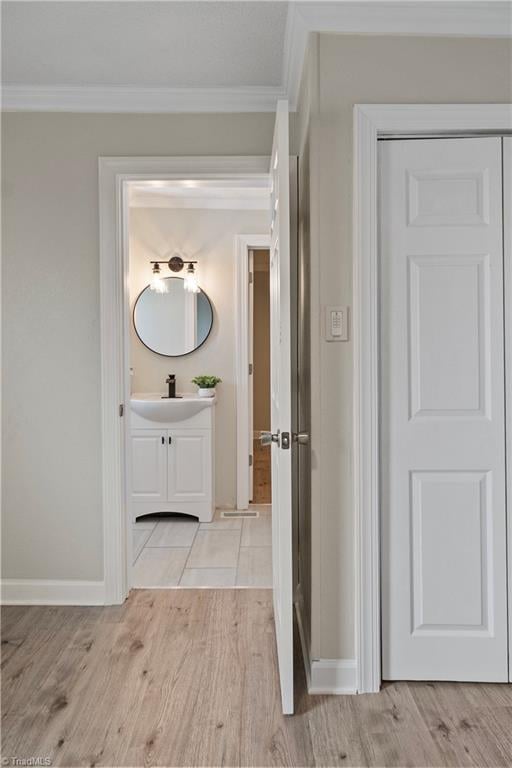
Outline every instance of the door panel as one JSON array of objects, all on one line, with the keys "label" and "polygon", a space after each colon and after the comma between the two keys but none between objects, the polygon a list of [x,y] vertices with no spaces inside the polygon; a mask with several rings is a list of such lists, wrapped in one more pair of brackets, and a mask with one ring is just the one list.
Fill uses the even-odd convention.
[{"label": "door panel", "polygon": [[132,448],[132,499],[139,502],[144,501],[165,501],[167,497],[167,485],[166,462],[167,449],[166,442],[166,430],[134,429],[131,434]]},{"label": "door panel", "polygon": [[[279,443],[272,443],[272,537],[274,613],[283,713],[293,714],[293,596],[292,551],[292,468],[291,431],[292,427],[291,364],[290,240],[289,145],[288,106],[287,101],[279,101],[277,109],[270,172],[272,185],[271,198],[270,298],[271,324],[271,431],[279,437]],[[288,435],[288,443],[283,442],[283,433]]]},{"label": "door panel", "polygon": [[502,681],[507,680],[506,536],[505,482],[503,278],[501,141],[496,138],[387,141],[379,143],[381,217],[381,366],[382,656],[384,679],[418,679]]},{"label": "door panel", "polygon": [[505,309],[505,328],[507,329],[505,342],[506,350],[506,394],[507,482],[508,517],[508,603],[509,625],[509,681],[512,682],[512,520],[510,511],[512,503],[512,361],[512,137],[503,137],[502,141],[503,157],[503,212],[504,216],[503,227],[504,237]]},{"label": "door panel", "polygon": [[[487,553],[487,544],[490,519],[491,485],[488,472],[420,472],[412,471],[411,477],[412,577],[413,636],[427,633],[443,635],[481,631],[488,633],[490,628],[489,606],[487,599],[490,563]],[[453,550],[453,543],[459,541],[463,532],[465,545]]]},{"label": "door panel", "polygon": [[450,418],[474,415],[489,416],[489,311],[489,258],[487,254],[455,256],[408,256],[409,282],[409,310],[410,346],[411,418],[427,417]]},{"label": "door panel", "polygon": [[173,429],[168,432],[168,501],[210,501],[211,467],[211,434],[209,430]]}]

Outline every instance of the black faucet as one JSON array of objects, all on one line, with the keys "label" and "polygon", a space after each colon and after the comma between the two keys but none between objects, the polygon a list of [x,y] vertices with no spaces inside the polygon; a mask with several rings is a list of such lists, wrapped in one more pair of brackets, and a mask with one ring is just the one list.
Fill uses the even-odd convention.
[{"label": "black faucet", "polygon": [[169,374],[165,381],[166,384],[168,384],[168,394],[167,398],[176,398],[176,378],[175,374]]}]

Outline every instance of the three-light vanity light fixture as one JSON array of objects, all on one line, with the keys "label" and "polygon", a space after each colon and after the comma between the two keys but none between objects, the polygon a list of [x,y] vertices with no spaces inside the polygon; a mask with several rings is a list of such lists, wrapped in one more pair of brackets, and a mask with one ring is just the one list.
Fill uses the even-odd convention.
[{"label": "three-light vanity light fixture", "polygon": [[168,289],[165,281],[162,276],[160,265],[166,263],[170,271],[176,273],[182,271],[186,264],[186,270],[184,278],[184,289],[191,293],[199,293],[200,289],[198,284],[194,266],[198,262],[193,260],[184,260],[180,255],[174,255],[167,261],[151,261],[153,276],[150,285],[151,290],[160,293],[167,293]]}]

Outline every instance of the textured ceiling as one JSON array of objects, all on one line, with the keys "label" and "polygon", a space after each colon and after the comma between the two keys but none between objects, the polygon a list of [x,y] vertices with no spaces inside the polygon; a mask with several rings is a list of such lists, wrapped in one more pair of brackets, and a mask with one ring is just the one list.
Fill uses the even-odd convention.
[{"label": "textured ceiling", "polygon": [[281,84],[283,44],[288,3],[284,2],[145,2],[2,2],[2,79],[5,84],[25,85],[199,87],[274,86]]}]

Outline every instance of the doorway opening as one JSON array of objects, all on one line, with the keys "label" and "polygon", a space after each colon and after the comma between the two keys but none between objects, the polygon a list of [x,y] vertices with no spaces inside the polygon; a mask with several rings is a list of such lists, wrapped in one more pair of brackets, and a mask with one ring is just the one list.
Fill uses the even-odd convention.
[{"label": "doorway opening", "polygon": [[237,433],[236,498],[237,509],[251,512],[250,504],[269,504],[271,500],[271,469],[269,437],[271,433],[271,330],[270,303],[270,235],[251,234],[237,236],[235,240],[236,262],[235,288],[237,341],[235,362],[236,376],[236,429]]},{"label": "doorway opening", "polygon": [[[236,509],[236,436],[231,426],[236,416],[236,402],[229,392],[235,387],[236,311],[237,296],[231,291],[237,258],[236,239],[244,230],[259,232],[254,241],[270,243],[268,234],[270,199],[269,179],[258,184],[190,180],[129,182],[128,187],[128,268],[130,407],[127,417],[130,422],[128,469],[129,515],[133,538],[131,584],[132,588],[272,588],[272,555],[270,446],[260,448],[250,473],[252,506],[247,510]],[[245,258],[249,260],[247,289],[249,380],[248,434],[253,438],[259,429],[270,432],[270,338],[269,249],[246,251]]]},{"label": "doorway opening", "polygon": [[270,258],[268,248],[250,251],[249,257],[252,264],[252,300],[249,305],[252,311],[251,334],[252,362],[249,369],[252,377],[252,452],[250,492],[250,502],[254,505],[271,505],[271,462],[270,445],[262,443],[261,434],[271,432],[270,353]]}]

